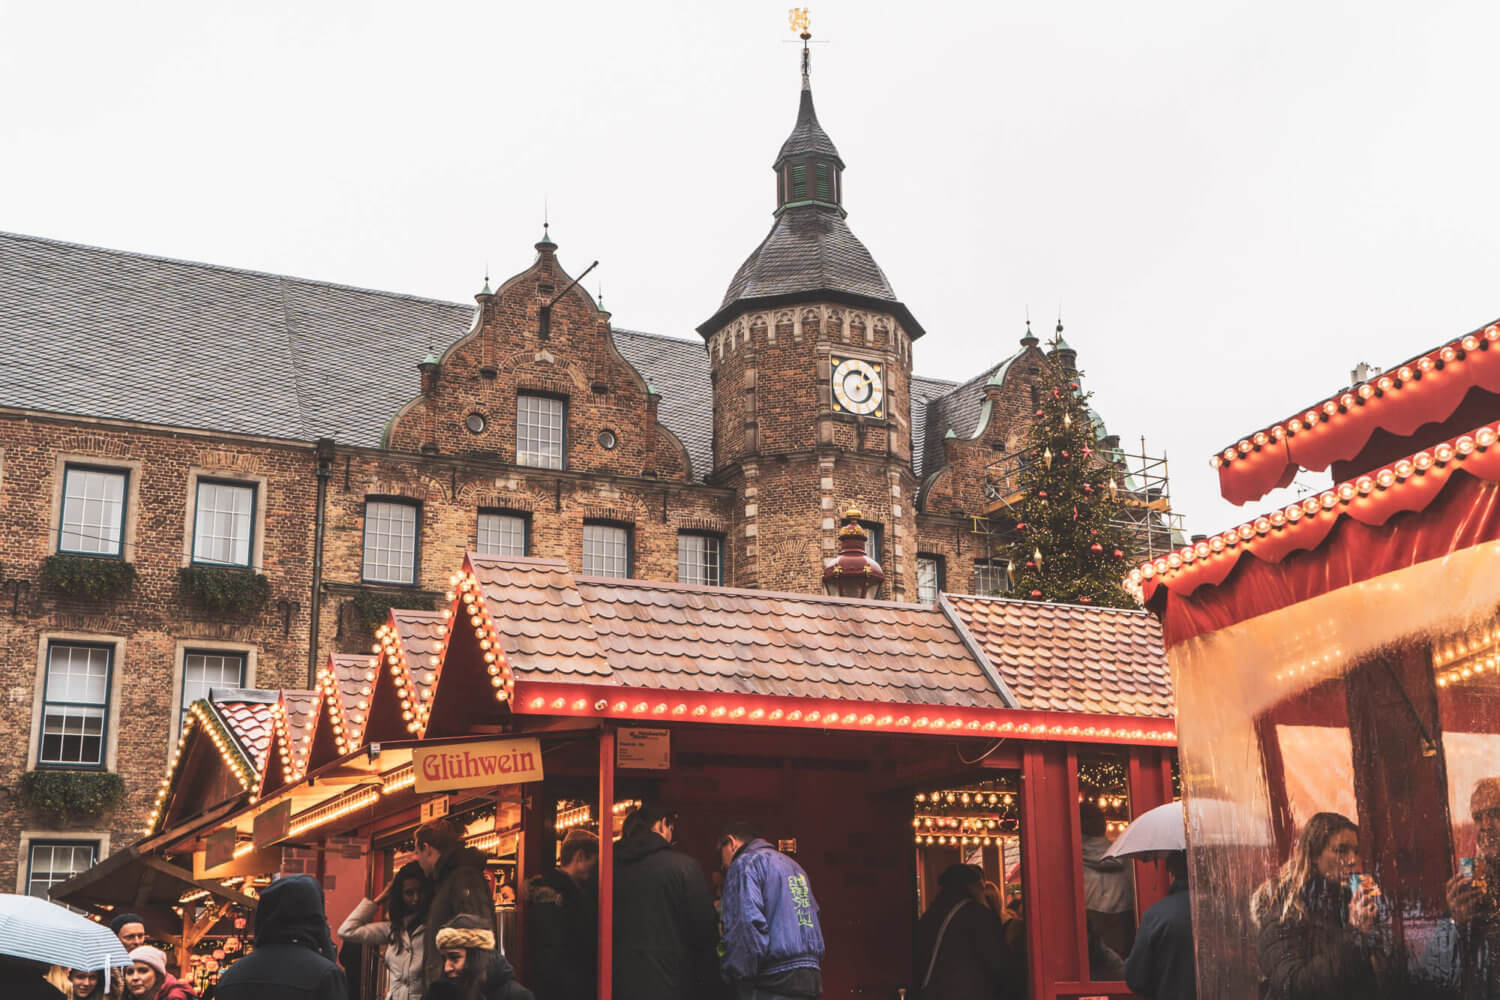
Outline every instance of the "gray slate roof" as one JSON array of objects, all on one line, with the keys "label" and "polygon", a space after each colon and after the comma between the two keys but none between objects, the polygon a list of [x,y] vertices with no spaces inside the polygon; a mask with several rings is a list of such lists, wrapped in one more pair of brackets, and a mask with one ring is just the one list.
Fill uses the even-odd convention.
[{"label": "gray slate roof", "polygon": [[828,290],[838,291],[892,304],[898,301],[890,283],[864,244],[854,235],[838,210],[808,205],[788,209],[777,218],[769,234],[739,268],[724,296],[720,310],[736,302]]},{"label": "gray slate roof", "polygon": [[713,470],[712,441],[713,428],[712,405],[712,386],[706,346],[700,341],[690,341],[615,327],[613,331],[616,345],[622,354],[662,396],[659,406],[659,418],[683,443],[691,458],[693,475],[701,481]]},{"label": "gray slate roof", "polygon": [[[955,388],[955,382],[912,375],[910,384],[911,406],[912,456],[914,473],[920,482],[932,470],[925,467],[928,453],[927,426],[931,401],[940,398]],[[946,427],[939,431],[932,452],[934,462],[933,469],[939,464],[942,455],[941,440]]]},{"label": "gray slate roof", "polygon": [[[469,330],[475,306],[0,232],[0,406],[301,441],[328,435],[345,444],[377,448],[390,417],[419,391],[416,365],[432,346],[440,353]],[[661,395],[660,419],[684,442],[698,480],[712,472],[712,388],[704,343],[615,327],[614,340],[621,353]],[[919,477],[927,474],[925,455],[941,456],[941,437],[952,418],[961,434],[971,429],[990,369],[959,388],[949,381],[913,376],[911,390],[914,466]]]},{"label": "gray slate roof", "polygon": [[925,408],[923,456],[932,456],[931,467],[917,461],[916,429],[914,425],[914,462],[916,474],[920,480],[941,465],[942,441],[950,426],[959,438],[968,439],[976,431],[982,408],[985,386],[998,371],[1003,379],[1005,372],[1022,352],[1018,352],[954,388],[950,382],[948,392],[932,398]]},{"label": "gray slate roof", "polygon": [[793,131],[781,147],[774,165],[778,169],[783,161],[791,156],[810,155],[830,157],[843,165],[836,148],[817,120],[810,88],[805,84],[800,96],[798,117]]}]

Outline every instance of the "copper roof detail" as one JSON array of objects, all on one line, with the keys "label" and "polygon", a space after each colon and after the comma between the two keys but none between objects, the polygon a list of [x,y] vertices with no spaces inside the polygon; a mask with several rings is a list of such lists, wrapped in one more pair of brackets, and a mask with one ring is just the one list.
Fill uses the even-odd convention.
[{"label": "copper roof detail", "polygon": [[1173,690],[1159,622],[1147,612],[955,595],[945,595],[1023,709],[1170,719],[1174,714]]}]

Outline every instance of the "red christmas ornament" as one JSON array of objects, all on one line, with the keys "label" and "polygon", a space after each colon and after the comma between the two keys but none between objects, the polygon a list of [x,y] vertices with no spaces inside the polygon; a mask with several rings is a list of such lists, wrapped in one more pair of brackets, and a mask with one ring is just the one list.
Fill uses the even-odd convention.
[{"label": "red christmas ornament", "polygon": [[1038,418],[1044,417],[1044,411],[1041,409],[1037,409],[1034,415]]},{"label": "red christmas ornament", "polygon": [[1063,459],[1067,459],[1070,457],[1068,452],[1064,450],[1061,452],[1061,456]]},{"label": "red christmas ornament", "polygon": [[1029,570],[1031,569],[1035,569],[1035,564],[1033,560],[1028,560],[1025,564],[1025,568]]},{"label": "red christmas ornament", "polygon": [[1080,604],[1089,604],[1092,600],[1087,596],[1083,596],[1079,598]]},{"label": "red christmas ornament", "polygon": [[1098,534],[1098,529],[1094,528],[1089,529],[1089,534],[1092,536]]},{"label": "red christmas ornament", "polygon": [[1075,382],[1070,383],[1070,387],[1073,391],[1077,391],[1079,388],[1079,384]]},{"label": "red christmas ornament", "polygon": [[1095,553],[1100,553],[1104,550],[1101,544],[1096,542],[1090,546],[1090,550]]},{"label": "red christmas ornament", "polygon": [[1114,558],[1118,559],[1122,559],[1124,555],[1123,551],[1119,549],[1115,549],[1112,554]]},{"label": "red christmas ornament", "polygon": [[1038,589],[1034,589],[1031,593],[1032,598],[1039,598],[1042,596],[1042,592]]},{"label": "red christmas ornament", "polygon": [[1024,522],[1019,522],[1016,526],[1018,531],[1024,532],[1028,529],[1028,525]]},{"label": "red christmas ornament", "polygon": [[1045,490],[1038,490],[1038,497],[1043,499],[1047,498],[1048,494]]},{"label": "red christmas ornament", "polygon": [[1060,398],[1061,394],[1060,390],[1055,387],[1051,390],[1054,398]]},{"label": "red christmas ornament", "polygon": [[1085,493],[1087,494],[1092,492],[1092,488],[1090,484],[1085,483],[1082,488]]}]

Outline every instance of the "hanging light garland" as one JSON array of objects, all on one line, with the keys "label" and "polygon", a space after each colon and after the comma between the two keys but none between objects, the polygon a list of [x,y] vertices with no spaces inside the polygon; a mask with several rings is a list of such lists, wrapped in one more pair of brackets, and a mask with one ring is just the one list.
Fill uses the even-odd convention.
[{"label": "hanging light garland", "polygon": [[1456,637],[1433,643],[1431,661],[1439,688],[1478,682],[1486,677],[1495,678],[1500,677],[1500,618],[1496,618],[1480,627],[1468,629]]},{"label": "hanging light garland", "polygon": [[1476,452],[1485,452],[1500,439],[1500,425],[1487,425],[1345,482],[1166,555],[1141,564],[1128,575],[1126,586],[1138,600],[1143,598],[1145,584],[1154,579],[1161,580],[1190,573],[1194,568],[1222,558],[1236,559],[1244,551],[1250,551],[1256,539],[1274,533],[1293,530],[1303,520],[1343,516],[1343,509],[1358,500],[1400,489],[1410,481],[1444,469],[1451,463],[1461,463]]},{"label": "hanging light garland", "polygon": [[941,789],[916,793],[913,797],[914,814],[912,820],[914,843],[919,846],[993,846],[1019,831],[1020,821],[1019,797],[1014,788],[1003,782],[963,788]]},{"label": "hanging light garland", "polygon": [[1210,458],[1210,466],[1216,469],[1244,459],[1270,445],[1357,411],[1378,400],[1403,391],[1451,365],[1463,363],[1474,351],[1488,351],[1500,337],[1500,324],[1490,324],[1480,335],[1470,334],[1399,367],[1323,401],[1301,413],[1230,445]]}]

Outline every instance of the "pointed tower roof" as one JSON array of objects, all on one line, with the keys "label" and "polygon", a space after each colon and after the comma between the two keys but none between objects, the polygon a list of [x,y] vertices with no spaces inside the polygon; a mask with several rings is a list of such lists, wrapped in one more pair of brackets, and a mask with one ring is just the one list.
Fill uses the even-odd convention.
[{"label": "pointed tower roof", "polygon": [[826,157],[836,161],[840,169],[844,164],[835,146],[818,121],[814,107],[810,81],[810,58],[806,45],[803,46],[802,85],[797,121],[792,132],[782,146],[773,166],[779,171],[786,161],[794,157],[810,155]]},{"label": "pointed tower roof", "polygon": [[847,226],[842,199],[844,162],[816,116],[811,93],[808,49],[804,44],[798,116],[793,130],[779,151],[774,166],[777,177],[777,206],[772,230],[736,272],[715,315],[697,328],[706,337],[736,314],[750,308],[770,308],[821,299],[893,313],[913,339],[922,335],[923,329],[899,298],[870,252]]}]

